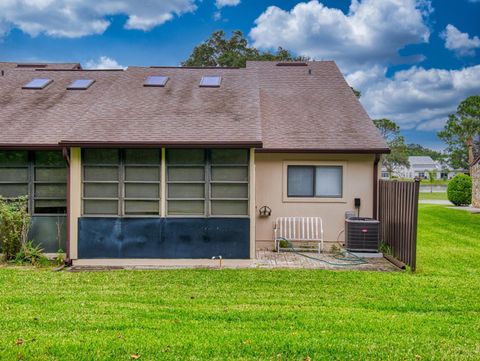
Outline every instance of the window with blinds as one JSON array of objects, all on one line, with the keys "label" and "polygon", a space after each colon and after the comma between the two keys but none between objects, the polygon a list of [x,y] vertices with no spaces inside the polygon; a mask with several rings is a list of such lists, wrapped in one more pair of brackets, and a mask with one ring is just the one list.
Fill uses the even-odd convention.
[{"label": "window with blinds", "polygon": [[23,196],[28,196],[29,212],[32,214],[65,214],[67,207],[67,167],[60,150],[53,151],[0,151],[0,196],[8,199]]},{"label": "window with blinds", "polygon": [[213,149],[209,150],[199,149],[168,149],[167,154],[167,215],[176,216],[248,216],[248,149]]},{"label": "window with blinds", "polygon": [[60,151],[40,151],[34,152],[33,171],[34,187],[33,208],[35,214],[66,214],[67,208],[67,170],[66,163]]},{"label": "window with blinds", "polygon": [[83,214],[91,215],[160,215],[160,206],[161,154],[159,149],[83,149]]}]

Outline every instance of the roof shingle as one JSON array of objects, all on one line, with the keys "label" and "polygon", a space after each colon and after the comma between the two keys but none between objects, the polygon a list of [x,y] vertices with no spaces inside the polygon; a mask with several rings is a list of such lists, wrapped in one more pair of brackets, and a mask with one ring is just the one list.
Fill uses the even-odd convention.
[{"label": "roof shingle", "polygon": [[[288,150],[297,151],[350,151],[380,152],[388,149],[380,135],[333,62],[309,62],[307,66],[278,66],[273,62],[249,62],[246,69],[216,68],[131,67],[126,70],[112,71],[28,69],[17,70],[11,66],[0,79],[0,143],[1,147],[16,146],[42,146],[64,144],[74,145],[103,144],[160,145],[252,145],[272,151]],[[42,90],[26,90],[21,87],[33,78],[51,78],[54,82]],[[220,88],[203,88],[199,86],[201,76],[221,75],[222,81]],[[165,87],[143,87],[145,79],[153,74],[170,77]],[[94,79],[95,83],[86,90],[74,91],[65,89],[74,79]]]}]

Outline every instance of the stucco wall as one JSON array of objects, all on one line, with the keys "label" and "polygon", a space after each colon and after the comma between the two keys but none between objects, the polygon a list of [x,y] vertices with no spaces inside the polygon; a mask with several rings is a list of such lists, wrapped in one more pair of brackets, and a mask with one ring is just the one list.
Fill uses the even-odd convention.
[{"label": "stucco wall", "polygon": [[472,197],[472,205],[475,207],[480,208],[480,160],[479,162],[478,162],[471,168],[472,184],[472,190],[473,188]]},{"label": "stucco wall", "polygon": [[[361,198],[360,216],[372,217],[373,211],[373,177],[374,155],[346,155],[270,153],[257,153],[255,165],[256,177],[256,249],[262,249],[273,248],[273,225],[276,217],[287,216],[320,216],[324,221],[325,241],[335,241],[339,232],[344,229],[344,216],[346,211],[354,210],[354,198]],[[344,193],[342,199],[335,199],[323,200],[319,198],[315,199],[291,199],[286,196],[286,164],[296,163],[303,164],[338,164],[344,166]],[[272,209],[272,215],[267,218],[259,217],[258,210],[265,205]],[[343,233],[339,239],[343,242]]]}]

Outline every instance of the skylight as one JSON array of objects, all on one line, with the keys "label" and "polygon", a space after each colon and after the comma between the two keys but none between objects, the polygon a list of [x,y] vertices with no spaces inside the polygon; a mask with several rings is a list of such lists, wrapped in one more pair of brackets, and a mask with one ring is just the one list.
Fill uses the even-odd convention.
[{"label": "skylight", "polygon": [[168,76],[148,76],[144,83],[144,86],[149,87],[164,87],[166,84],[169,78]]},{"label": "skylight", "polygon": [[24,84],[23,89],[43,89],[53,82],[53,80],[51,79],[39,78],[35,78],[25,85]]},{"label": "skylight", "polygon": [[67,90],[85,90],[89,88],[95,81],[96,80],[90,79],[75,79],[67,88]]},{"label": "skylight", "polygon": [[203,76],[200,83],[200,87],[220,87],[221,81],[221,77],[219,76]]}]

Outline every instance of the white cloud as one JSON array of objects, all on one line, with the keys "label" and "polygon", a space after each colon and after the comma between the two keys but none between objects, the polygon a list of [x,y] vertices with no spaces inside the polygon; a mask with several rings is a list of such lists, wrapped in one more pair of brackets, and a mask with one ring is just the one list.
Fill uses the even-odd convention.
[{"label": "white cloud", "polygon": [[[408,44],[423,43],[428,42],[430,31],[425,21],[433,10],[428,0],[352,0],[347,15],[337,8],[330,8],[317,1],[298,3],[291,11],[286,11],[275,6],[271,6],[255,20],[255,26],[250,33],[254,46],[262,48],[274,48],[280,46],[317,59],[332,59],[337,61],[343,69],[357,69],[363,66],[374,64],[385,64],[389,62],[400,62],[398,51]],[[403,59],[404,62],[412,59]]]},{"label": "white cloud", "polygon": [[102,56],[96,60],[90,60],[86,62],[85,69],[124,69],[127,68],[121,65],[115,60],[109,57],[105,56]]},{"label": "white cloud", "polygon": [[441,36],[445,41],[445,48],[449,50],[453,51],[459,56],[475,56],[475,48],[480,48],[480,40],[478,36],[470,37],[468,33],[463,33],[454,26],[449,23],[441,34]]},{"label": "white cloud", "polygon": [[215,6],[220,9],[221,8],[227,6],[235,6],[239,5],[241,1],[239,0],[216,0],[215,2]]},{"label": "white cloud", "polygon": [[386,69],[378,66],[365,70],[357,71],[347,75],[347,82],[363,93],[360,100],[372,118],[388,118],[393,120],[405,129],[414,129],[430,131],[441,129],[450,113],[454,113],[459,103],[469,95],[480,95],[480,65],[459,69],[460,70],[426,69],[414,66],[406,70],[397,72],[390,78],[385,77]]},{"label": "white cloud", "polygon": [[185,13],[196,10],[195,0],[68,0],[0,0],[0,36],[4,35],[9,29],[15,27],[32,36],[36,36],[43,33],[51,36],[72,38],[95,34],[102,34],[111,23],[107,16],[124,15],[128,17],[125,28],[147,31],[170,20],[175,16],[179,16]]}]

